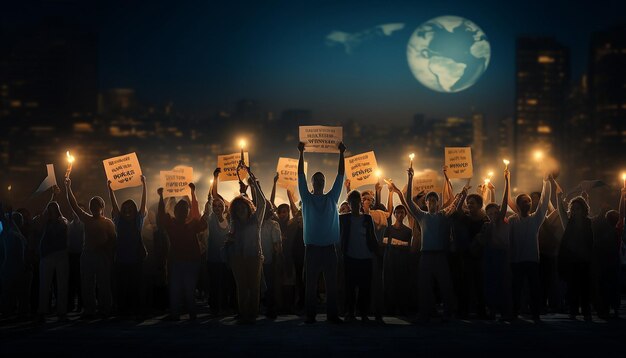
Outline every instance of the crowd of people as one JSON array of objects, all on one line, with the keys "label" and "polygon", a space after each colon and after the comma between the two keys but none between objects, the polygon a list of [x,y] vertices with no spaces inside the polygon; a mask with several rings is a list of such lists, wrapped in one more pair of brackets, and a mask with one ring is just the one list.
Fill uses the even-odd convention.
[{"label": "crowd of people", "polygon": [[[130,199],[119,205],[108,181],[112,217],[107,217],[105,200],[95,195],[86,207],[77,202],[69,176],[64,179],[64,190],[52,186],[50,200],[38,215],[0,204],[0,312],[4,318],[13,317],[44,323],[53,310],[61,321],[66,321],[68,312],[79,312],[82,320],[113,317],[138,321],[167,311],[166,319],[176,321],[187,314],[191,321],[197,318],[199,305],[207,305],[210,317],[235,316],[240,324],[254,324],[261,311],[269,320],[285,314],[301,314],[307,324],[315,323],[320,304],[325,306],[328,321],[336,324],[358,320],[383,323],[386,315],[414,318],[417,323],[434,319],[476,319],[512,321],[524,314],[537,323],[547,313],[566,313],[573,319],[592,320],[592,312],[602,319],[618,318],[626,247],[626,188],[619,195],[619,209],[591,215],[586,192],[570,199],[551,173],[544,174],[541,192],[511,196],[510,171],[504,169],[504,195],[498,204],[495,199],[495,186],[487,182],[471,192],[470,181],[455,195],[445,167],[443,192],[413,192],[413,167],[407,170],[407,188],[401,191],[391,179],[375,185],[374,190],[352,190],[345,176],[344,145],[340,142],[338,170],[329,192],[325,192],[327,179],[321,171],[311,175],[311,191],[304,170],[305,143],[299,143],[298,187],[286,189],[289,202],[275,206],[277,173],[269,200],[252,170],[241,163],[248,185],[240,181],[240,194],[230,202],[218,193],[220,168],[216,169],[202,214],[193,182],[190,198],[165,198],[160,187],[158,204],[148,207],[146,178],[142,176],[143,191],[140,206]],[[389,190],[385,206],[381,200],[384,187]],[[59,203],[72,209],[66,218]],[[345,186],[347,199],[340,201]],[[394,204],[396,194],[401,203]]]}]

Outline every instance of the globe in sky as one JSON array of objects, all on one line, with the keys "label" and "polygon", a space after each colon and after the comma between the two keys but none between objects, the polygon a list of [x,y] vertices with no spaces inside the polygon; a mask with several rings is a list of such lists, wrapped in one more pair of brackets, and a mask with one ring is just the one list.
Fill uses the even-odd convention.
[{"label": "globe in sky", "polygon": [[452,93],[461,91],[474,85],[485,71],[489,64],[491,52],[490,45],[485,34],[479,26],[467,19],[456,16],[440,16],[424,23],[417,28],[412,35],[407,46],[407,58],[411,71],[418,81],[428,88],[440,92]]}]

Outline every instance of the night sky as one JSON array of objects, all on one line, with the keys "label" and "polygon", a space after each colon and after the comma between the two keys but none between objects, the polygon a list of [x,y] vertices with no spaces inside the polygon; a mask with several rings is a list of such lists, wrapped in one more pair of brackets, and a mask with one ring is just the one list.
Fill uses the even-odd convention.
[{"label": "night sky", "polygon": [[[624,22],[626,7],[623,1],[593,1],[579,2],[519,1],[511,3],[500,1],[378,1],[365,4],[361,1],[256,1],[248,2],[160,1],[106,1],[94,6],[85,1],[40,1],[35,4],[13,4],[0,15],[3,23],[21,25],[36,22],[44,16],[60,16],[95,29],[99,34],[100,45],[99,64],[100,88],[130,87],[136,89],[140,100],[157,104],[172,100],[180,111],[198,114],[209,114],[219,109],[230,109],[238,99],[249,98],[259,100],[263,109],[278,112],[290,108],[312,109],[315,119],[321,123],[352,118],[367,121],[391,120],[397,123],[407,123],[415,112],[432,116],[466,115],[474,108],[485,113],[491,120],[513,115],[514,106],[514,65],[515,37],[521,34],[552,36],[570,48],[572,57],[572,79],[578,79],[586,67],[588,42],[591,32]],[[422,22],[441,15],[456,15],[470,19],[485,31],[492,47],[491,63],[485,74],[473,87],[455,94],[437,93],[423,87],[411,74],[406,57],[406,45],[411,34]],[[387,36],[372,37],[348,54],[341,46],[329,46],[324,38],[333,31],[357,32],[386,23],[404,23],[406,27]]]}]

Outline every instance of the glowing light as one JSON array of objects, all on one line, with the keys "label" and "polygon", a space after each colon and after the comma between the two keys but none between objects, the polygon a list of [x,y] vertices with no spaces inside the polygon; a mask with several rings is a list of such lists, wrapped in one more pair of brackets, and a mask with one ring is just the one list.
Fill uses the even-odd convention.
[{"label": "glowing light", "polygon": [[415,155],[416,154],[412,153],[409,155],[410,161],[410,168],[413,168],[413,161],[415,157]]},{"label": "glowing light", "polygon": [[74,156],[71,155],[69,151],[66,151],[66,155],[68,163],[72,164],[75,160]]},{"label": "glowing light", "polygon": [[12,190],[12,185],[8,185],[7,190],[10,191]]},{"label": "glowing light", "polygon": [[506,159],[503,159],[503,163],[505,164],[505,170],[508,170],[508,167],[510,163],[510,161]]},{"label": "glowing light", "polygon": [[378,179],[380,179],[382,175],[382,171],[379,169],[378,169],[375,174]]},{"label": "glowing light", "polygon": [[622,179],[624,183],[623,186],[626,190],[626,172],[623,172],[622,175]]},{"label": "glowing light", "polygon": [[489,171],[488,174],[489,179],[491,179],[493,177],[494,173],[493,171]]},{"label": "glowing light", "polygon": [[244,149],[246,145],[246,140],[244,139],[240,139],[239,141],[239,145],[241,149]]},{"label": "glowing light", "polygon": [[533,157],[535,161],[540,161],[544,158],[544,154],[543,151],[539,150],[535,150],[533,154]]},{"label": "glowing light", "polygon": [[485,180],[484,178],[484,184],[487,185],[490,183],[490,179],[486,178]]}]

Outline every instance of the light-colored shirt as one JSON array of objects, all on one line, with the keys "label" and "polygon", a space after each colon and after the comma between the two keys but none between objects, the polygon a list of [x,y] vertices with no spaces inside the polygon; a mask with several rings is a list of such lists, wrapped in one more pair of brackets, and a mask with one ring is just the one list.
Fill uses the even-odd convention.
[{"label": "light-colored shirt", "polygon": [[304,241],[305,245],[329,246],[339,243],[340,238],[339,223],[339,216],[337,206],[341,192],[344,175],[338,174],[332,188],[328,193],[321,195],[315,195],[309,192],[306,180],[306,176],[303,172],[298,175],[298,186],[302,204],[303,225]]},{"label": "light-colored shirt", "polygon": [[383,240],[385,232],[387,228],[388,224],[388,220],[390,216],[389,212],[381,210],[369,210],[369,214],[372,218],[375,226],[377,241],[381,244]]},{"label": "light-colored shirt", "polygon": [[544,181],[540,200],[536,211],[526,217],[521,217],[517,214],[512,215],[509,219],[510,231],[510,250],[512,263],[531,262],[539,262],[539,253],[538,234],[541,226],[545,219],[549,201],[551,194],[551,186],[549,182]]}]

